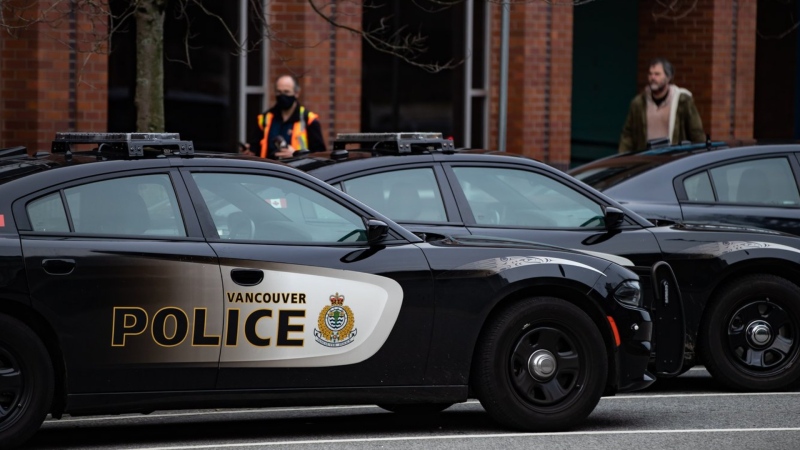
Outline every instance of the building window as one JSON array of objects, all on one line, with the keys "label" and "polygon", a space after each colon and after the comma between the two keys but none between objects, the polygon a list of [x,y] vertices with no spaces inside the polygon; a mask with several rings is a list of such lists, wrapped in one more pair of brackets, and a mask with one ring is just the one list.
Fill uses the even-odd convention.
[{"label": "building window", "polygon": [[380,7],[364,8],[362,25],[366,31],[374,28],[383,21],[394,31],[406,25],[409,31],[418,32],[427,37],[427,51],[417,62],[430,63],[443,63],[464,59],[464,63],[455,68],[432,73],[411,65],[394,56],[376,51],[365,43],[362,52],[362,129],[369,132],[418,131],[442,132],[445,136],[453,136],[456,147],[471,144],[484,145],[487,141],[487,70],[488,4],[479,0],[469,0],[444,9],[425,10],[417,3],[404,0],[383,1]]},{"label": "building window", "polygon": [[[183,138],[193,140],[198,149],[211,151],[234,152],[254,129],[257,114],[265,110],[266,100],[263,95],[269,91],[267,76],[267,43],[262,41],[263,25],[257,17],[264,17],[251,9],[259,7],[249,0],[239,0],[235,2],[209,2],[203,6],[208,14],[191,2],[186,7],[186,14],[190,19],[190,25],[172,9],[167,10],[164,27],[164,98],[166,131],[180,133]],[[112,50],[109,58],[108,131],[131,132],[136,131],[136,112],[134,103],[136,63],[136,37],[134,20],[131,16],[112,37]],[[241,53],[229,33],[238,33],[237,38],[247,42],[249,51]],[[129,2],[115,0],[111,2],[113,12],[124,11]],[[185,40],[188,30],[191,36],[188,46]]]}]

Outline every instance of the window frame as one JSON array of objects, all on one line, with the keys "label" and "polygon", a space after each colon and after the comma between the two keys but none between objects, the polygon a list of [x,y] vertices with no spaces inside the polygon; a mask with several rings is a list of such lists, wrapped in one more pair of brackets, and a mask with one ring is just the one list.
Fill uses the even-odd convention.
[{"label": "window frame", "polygon": [[[368,229],[365,219],[372,216],[371,212],[359,208],[357,204],[348,202],[336,195],[339,191],[328,185],[324,185],[325,189],[320,189],[318,185],[302,178],[277,171],[268,171],[248,168],[214,167],[205,166],[201,167],[183,167],[180,171],[195,207],[204,237],[209,243],[222,243],[252,245],[275,245],[335,247],[364,247],[369,245],[368,241],[348,242],[313,242],[291,241],[250,240],[246,241],[225,239],[219,236],[213,217],[204,200],[199,187],[193,177],[193,173],[200,173],[243,174],[278,178],[295,183],[311,190],[339,205],[362,219],[364,230]],[[389,244],[398,242],[407,243],[405,239],[390,226],[385,244]]]},{"label": "window frame", "polygon": [[[171,240],[192,241],[203,240],[199,224],[186,189],[176,169],[145,169],[110,173],[68,181],[40,190],[19,198],[13,202],[12,207],[20,236],[48,236],[73,238],[155,240]],[[104,234],[75,232],[66,197],[65,190],[76,187],[104,181],[150,175],[166,175],[173,189],[180,218],[187,236],[132,235],[128,234]],[[30,202],[43,198],[58,192],[70,227],[68,232],[35,231],[28,215],[27,207]]]},{"label": "window frame", "polygon": [[[368,177],[384,176],[395,175],[403,172],[418,171],[427,171],[426,176],[430,174],[435,187],[438,191],[438,199],[437,207],[441,205],[441,212],[445,215],[445,220],[436,221],[426,220],[418,220],[396,219],[392,218],[387,212],[383,213],[396,222],[444,225],[452,223],[449,218],[450,217],[443,193],[442,187],[434,167],[429,165],[424,165],[413,167],[406,167],[396,170],[387,170],[371,173],[360,173],[359,176],[355,176],[340,180],[336,184],[338,189],[354,198],[379,211],[379,209],[363,201],[353,194],[347,191],[345,184],[357,180],[362,180]],[[433,199],[437,199],[436,193]]]},{"label": "window frame", "polygon": [[[776,205],[733,202],[723,202],[719,201],[719,197],[714,180],[710,173],[712,169],[718,168],[750,161],[766,160],[771,159],[785,159],[789,165],[795,185],[800,193],[800,164],[796,153],[788,152],[783,152],[779,153],[764,153],[742,157],[723,160],[697,168],[679,175],[673,179],[673,187],[679,204],[696,205],[711,205],[732,206],[787,209],[799,209],[800,205]],[[706,175],[711,183],[712,191],[714,195],[714,202],[700,201],[690,201],[684,185],[685,180],[706,171]]]},{"label": "window frame", "polygon": [[[449,226],[464,226],[464,219],[445,170],[439,162],[424,162],[422,163],[410,163],[394,165],[386,165],[332,178],[327,183],[339,190],[347,194],[348,193],[340,188],[344,182],[357,178],[390,172],[422,168],[429,168],[433,170],[444,206],[448,222],[436,222],[436,225]],[[428,222],[416,222],[422,224],[428,224]],[[400,223],[413,223],[411,222],[397,222]],[[383,214],[380,210],[379,213]]]},{"label": "window frame", "polygon": [[[531,172],[546,177],[575,191],[601,206],[604,212],[607,207],[618,208],[625,212],[623,222],[619,229],[639,229],[646,225],[629,216],[625,207],[607,201],[604,197],[596,195],[596,192],[577,180],[562,172],[554,173],[530,163],[512,164],[504,162],[496,162],[492,163],[480,162],[455,161],[443,164],[444,171],[463,218],[465,226],[478,227],[486,227],[477,223],[472,215],[469,205],[461,189],[453,168],[462,167],[499,168]],[[594,228],[584,227],[586,228],[552,228],[552,230],[590,230]],[[505,226],[500,228],[517,229],[521,226]]]}]

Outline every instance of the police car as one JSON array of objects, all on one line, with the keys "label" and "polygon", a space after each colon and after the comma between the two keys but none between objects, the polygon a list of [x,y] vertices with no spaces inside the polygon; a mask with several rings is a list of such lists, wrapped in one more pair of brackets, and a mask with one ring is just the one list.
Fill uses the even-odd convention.
[{"label": "police car", "polygon": [[[732,389],[758,391],[792,389],[800,383],[800,239],[780,233],[737,226],[677,223],[671,226],[658,226],[593,188],[545,164],[517,155],[478,149],[457,149],[439,133],[359,133],[339,135],[329,156],[314,154],[288,161],[290,165],[301,168],[389,216],[404,227],[430,239],[453,233],[530,240],[581,250],[611,253],[627,260],[623,264],[641,275],[645,304],[652,308],[654,323],[654,373],[660,378],[676,376],[698,363],[704,364],[715,379]],[[684,309],[672,302],[678,292],[649,292],[651,266],[662,260],[671,264],[681,288]],[[671,183],[635,184],[640,196],[670,188]],[[685,348],[676,352],[672,344],[677,337],[685,337]]]},{"label": "police car", "polygon": [[[19,445],[34,434],[46,416],[147,412],[159,409],[367,403],[402,412],[438,411],[474,396],[501,425],[522,430],[561,430],[580,424],[603,396],[645,388],[655,380],[646,369],[650,354],[651,318],[642,303],[637,274],[597,255],[511,240],[448,237],[424,240],[338,190],[288,166],[251,158],[195,153],[192,143],[174,134],[115,134],[59,133],[50,152],[28,156],[25,148],[0,150],[0,442],[5,446]],[[659,281],[675,283],[663,266],[653,268]]]}]

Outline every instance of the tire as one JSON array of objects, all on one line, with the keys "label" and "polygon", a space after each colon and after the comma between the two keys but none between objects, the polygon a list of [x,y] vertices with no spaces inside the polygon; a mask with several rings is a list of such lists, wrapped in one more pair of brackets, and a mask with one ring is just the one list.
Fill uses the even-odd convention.
[{"label": "tire", "polygon": [[422,404],[382,404],[376,405],[381,408],[394,413],[404,415],[431,415],[439,413],[453,405],[452,403],[426,403]]},{"label": "tire", "polygon": [[50,409],[53,397],[54,379],[52,364],[45,346],[33,331],[17,319],[0,314],[0,448],[12,448],[20,445],[32,436],[40,427]]},{"label": "tire", "polygon": [[794,388],[800,381],[800,366],[797,361],[800,354],[800,287],[781,277],[761,274],[748,276],[725,287],[712,301],[706,311],[701,325],[699,340],[701,356],[706,368],[716,380],[730,389],[748,391],[772,391]]},{"label": "tire", "polygon": [[[577,306],[560,299],[549,297],[535,297],[518,302],[500,311],[485,327],[477,347],[473,364],[472,386],[485,410],[500,424],[515,429],[529,431],[556,431],[572,428],[584,420],[595,408],[606,386],[608,371],[607,354],[600,331],[590,317]],[[538,369],[532,367],[535,357],[541,364]]]}]

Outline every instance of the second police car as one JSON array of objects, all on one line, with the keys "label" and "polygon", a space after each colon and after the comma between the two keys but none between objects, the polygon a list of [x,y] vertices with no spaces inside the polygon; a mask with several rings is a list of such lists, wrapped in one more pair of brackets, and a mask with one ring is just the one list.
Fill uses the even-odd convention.
[{"label": "second police car", "polygon": [[[800,382],[800,239],[780,233],[737,226],[713,226],[706,224],[657,226],[607,196],[546,164],[518,155],[479,149],[457,149],[438,133],[357,133],[339,135],[328,158],[317,154],[286,161],[375,208],[408,229],[432,240],[441,235],[480,235],[536,241],[584,251],[611,253],[625,259],[623,264],[641,275],[646,305],[652,306],[654,325],[654,349],[653,370],[659,378],[676,376],[696,364],[703,364],[715,379],[731,389],[756,391],[794,389]],[[662,260],[669,263],[677,278],[683,298],[685,321],[673,300],[678,293],[660,288],[654,292],[664,298],[658,301],[648,290],[651,266]],[[661,344],[665,338],[670,343],[678,336],[685,336],[685,351],[674,352]],[[639,183],[636,192],[660,192],[660,184]]]},{"label": "second police car", "polygon": [[[21,444],[35,433],[46,415],[148,412],[158,409],[376,403],[391,411],[437,411],[475,395],[498,423],[524,431],[573,428],[593,410],[601,396],[645,388],[655,380],[646,370],[651,348],[651,322],[634,273],[601,257],[542,245],[478,238],[444,238],[427,242],[332,187],[287,166],[240,158],[194,154],[192,144],[172,134],[72,134],[57,135],[52,152],[29,157],[24,147],[0,151],[0,442],[7,447]],[[661,281],[674,283],[666,269]]]}]

